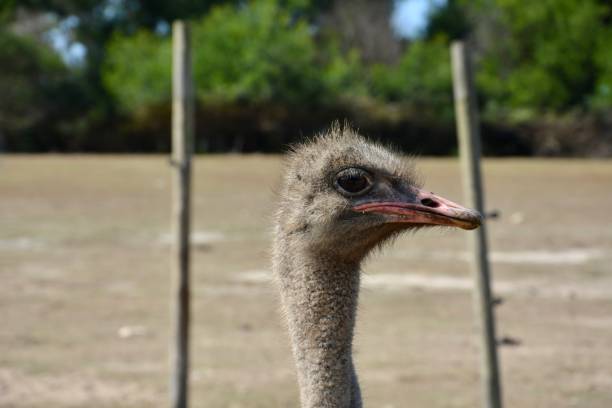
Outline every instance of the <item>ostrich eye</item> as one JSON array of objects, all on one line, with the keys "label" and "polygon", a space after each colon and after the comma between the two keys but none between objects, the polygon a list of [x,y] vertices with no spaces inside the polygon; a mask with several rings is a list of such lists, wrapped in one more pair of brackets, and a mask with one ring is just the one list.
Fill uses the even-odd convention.
[{"label": "ostrich eye", "polygon": [[336,175],[335,184],[336,188],[341,192],[346,194],[353,195],[366,192],[372,184],[369,174],[364,170],[356,168],[349,168],[344,170],[343,170]]}]

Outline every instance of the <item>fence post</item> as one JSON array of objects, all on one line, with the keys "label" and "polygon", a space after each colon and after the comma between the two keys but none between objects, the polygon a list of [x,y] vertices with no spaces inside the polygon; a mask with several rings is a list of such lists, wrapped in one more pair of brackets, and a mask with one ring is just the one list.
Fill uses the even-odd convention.
[{"label": "fence post", "polygon": [[174,337],[171,341],[171,407],[176,408],[186,408],[188,404],[189,358],[190,300],[190,199],[191,177],[191,156],[193,148],[194,116],[189,29],[185,22],[175,21],[172,26],[173,48],[173,68],[172,143],[171,163],[173,168],[172,199],[172,221],[173,247],[171,257],[172,290],[171,297]]},{"label": "fence post", "polygon": [[[480,157],[481,153],[478,115],[469,50],[468,46],[459,40],[451,45],[454,98],[457,129],[465,199],[467,205],[477,210],[484,215],[485,211],[480,166]],[[474,293],[474,310],[480,326],[482,350],[481,361],[481,374],[483,393],[483,406],[487,408],[502,408],[502,399],[496,343],[495,322],[490,285],[490,275],[487,249],[486,220],[483,220],[482,226],[473,232],[469,233],[469,250],[472,256],[471,262],[476,283],[476,289]]]}]

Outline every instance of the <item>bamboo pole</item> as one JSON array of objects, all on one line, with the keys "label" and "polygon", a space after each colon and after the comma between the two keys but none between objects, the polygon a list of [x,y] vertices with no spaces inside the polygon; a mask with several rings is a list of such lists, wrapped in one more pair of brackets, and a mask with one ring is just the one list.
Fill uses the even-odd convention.
[{"label": "bamboo pole", "polygon": [[186,408],[188,404],[189,358],[190,300],[190,249],[189,245],[190,229],[190,196],[191,174],[191,156],[193,148],[194,121],[193,116],[193,90],[192,86],[189,29],[186,23],[176,20],[172,25],[173,35],[173,90],[172,125],[172,154],[171,161],[173,168],[172,213],[173,248],[171,258],[172,290],[172,309],[174,337],[171,346],[171,407],[176,408]]},{"label": "bamboo pole", "polygon": [[[465,199],[467,204],[485,215],[485,210],[480,165],[481,153],[477,106],[468,46],[460,41],[452,43],[451,49],[455,111]],[[481,357],[481,376],[483,392],[483,406],[487,408],[502,408],[502,400],[498,360],[496,345],[495,320],[490,285],[490,273],[487,248],[486,221],[485,218],[480,228],[469,234],[468,241],[476,287],[474,294],[474,308],[480,331],[482,348]]]}]

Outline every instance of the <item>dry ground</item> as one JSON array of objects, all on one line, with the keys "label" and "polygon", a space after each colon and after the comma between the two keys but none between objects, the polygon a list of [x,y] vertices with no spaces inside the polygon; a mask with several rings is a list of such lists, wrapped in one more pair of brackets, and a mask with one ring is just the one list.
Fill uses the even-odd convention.
[{"label": "dry ground", "polygon": [[[137,407],[166,406],[168,370],[169,294],[168,256],[169,168],[165,157],[9,156],[0,160],[0,407]],[[489,207],[501,209],[504,217],[490,223],[495,286],[505,302],[497,308],[499,334],[521,344],[501,347],[505,399],[508,407],[612,407],[612,161],[492,160],[484,164]],[[297,391],[288,344],[277,310],[277,296],[268,279],[269,221],[281,168],[279,158],[255,156],[198,157],[195,167],[195,198],[194,311],[192,399],[194,407],[297,407]],[[406,237],[367,264],[356,339],[356,361],[362,382],[367,407],[476,407],[479,401],[478,350],[473,324],[464,231],[439,230]],[[461,202],[456,161],[448,159],[422,159],[421,169],[431,190]]]}]

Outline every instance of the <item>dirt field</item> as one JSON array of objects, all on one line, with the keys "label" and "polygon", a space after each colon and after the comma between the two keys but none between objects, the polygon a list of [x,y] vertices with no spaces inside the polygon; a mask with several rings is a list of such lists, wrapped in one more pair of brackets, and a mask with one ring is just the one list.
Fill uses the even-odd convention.
[{"label": "dirt field", "polygon": [[[0,158],[0,407],[167,407],[169,307],[168,239],[169,215],[169,168],[165,157],[9,156]],[[505,300],[497,309],[499,334],[508,344],[500,349],[506,407],[612,407],[612,161],[493,160],[484,164],[489,208],[501,209],[502,218],[489,224],[496,294]],[[270,217],[281,168],[279,158],[255,156],[199,157],[195,165],[194,306],[192,401],[194,407],[297,407],[297,391],[288,342],[277,311],[277,295],[269,280],[268,250]],[[356,361],[367,407],[477,407],[479,402],[478,347],[471,311],[470,280],[465,250],[465,231],[436,230],[405,237],[366,265],[356,339]],[[420,166],[429,189],[461,203],[457,162],[449,159],[423,159]]]}]

